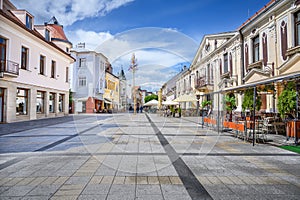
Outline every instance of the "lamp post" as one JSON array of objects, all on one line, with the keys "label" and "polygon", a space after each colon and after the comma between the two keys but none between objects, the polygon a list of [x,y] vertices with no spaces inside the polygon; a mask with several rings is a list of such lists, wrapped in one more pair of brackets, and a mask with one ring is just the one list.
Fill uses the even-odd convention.
[{"label": "lamp post", "polygon": [[199,91],[196,91],[195,95],[196,94],[197,103],[196,108],[196,112],[197,118],[199,115],[199,110],[200,104],[199,99],[200,101],[200,95],[201,95]]},{"label": "lamp post", "polygon": [[133,75],[133,96],[134,100],[133,98],[134,102],[134,114],[136,114],[136,96],[135,92],[136,94],[135,89],[135,72],[137,69],[137,58],[136,60],[135,55],[133,52],[131,60],[131,64],[129,70],[131,70]]}]

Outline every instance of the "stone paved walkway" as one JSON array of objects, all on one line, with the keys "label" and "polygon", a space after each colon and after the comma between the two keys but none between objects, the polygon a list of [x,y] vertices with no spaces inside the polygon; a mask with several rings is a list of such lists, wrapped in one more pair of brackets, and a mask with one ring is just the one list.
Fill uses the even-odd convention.
[{"label": "stone paved walkway", "polygon": [[[147,115],[118,114],[104,115],[74,115],[72,120],[59,120],[54,123],[50,120],[42,126],[38,126],[39,120],[31,128],[17,129],[0,135],[0,199],[131,199],[161,199],[165,200],[190,199],[300,199],[300,155],[265,144],[257,144],[254,148],[251,144],[232,137],[225,133],[219,135],[214,131],[203,129],[191,120],[161,117],[155,114]],[[13,130],[13,124],[6,125],[6,130]],[[22,127],[22,122],[17,125]]]}]

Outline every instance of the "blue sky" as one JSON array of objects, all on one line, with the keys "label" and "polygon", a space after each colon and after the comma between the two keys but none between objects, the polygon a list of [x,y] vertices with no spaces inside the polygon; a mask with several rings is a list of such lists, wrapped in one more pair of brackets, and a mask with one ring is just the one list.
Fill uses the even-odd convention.
[{"label": "blue sky", "polygon": [[[85,42],[87,48],[94,50],[95,48],[108,57],[114,68],[115,73],[123,67],[130,82],[131,74],[127,71],[129,64],[131,54],[135,52],[140,69],[137,73],[137,84],[143,85],[145,89],[154,90],[164,83],[178,72],[183,65],[187,65],[191,62],[204,35],[235,30],[252,15],[269,2],[269,0],[192,0],[10,0],[20,9],[25,9],[35,16],[35,24],[42,24],[54,15],[64,27],[65,33],[74,46],[80,42]],[[157,35],[156,31],[162,34]]]}]

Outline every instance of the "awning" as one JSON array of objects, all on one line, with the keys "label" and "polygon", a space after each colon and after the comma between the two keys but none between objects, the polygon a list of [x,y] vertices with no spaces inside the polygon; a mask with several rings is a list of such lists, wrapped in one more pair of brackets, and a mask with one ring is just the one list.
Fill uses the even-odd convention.
[{"label": "awning", "polygon": [[178,102],[170,101],[165,101],[161,103],[164,105],[178,105],[179,103]]},{"label": "awning", "polygon": [[295,73],[285,74],[281,75],[272,77],[266,80],[263,80],[255,82],[242,85],[234,87],[226,88],[218,92],[225,92],[225,93],[230,91],[243,90],[247,88],[256,87],[254,86],[260,85],[264,85],[269,84],[275,82],[280,82],[278,81],[293,79],[300,78],[300,73],[298,72],[293,72]]},{"label": "awning", "polygon": [[104,98],[104,102],[107,104],[112,104],[112,100],[108,99],[109,98]]},{"label": "awning", "polygon": [[181,96],[180,96],[174,100],[172,101],[179,102],[196,102],[197,100],[196,96],[194,95],[189,95],[185,94]]},{"label": "awning", "polygon": [[158,101],[154,99],[144,104],[144,106],[157,106],[158,105]]},{"label": "awning", "polygon": [[79,98],[73,100],[77,101],[75,100],[79,101],[84,102],[82,101],[87,101],[88,99],[88,97],[83,97]]}]

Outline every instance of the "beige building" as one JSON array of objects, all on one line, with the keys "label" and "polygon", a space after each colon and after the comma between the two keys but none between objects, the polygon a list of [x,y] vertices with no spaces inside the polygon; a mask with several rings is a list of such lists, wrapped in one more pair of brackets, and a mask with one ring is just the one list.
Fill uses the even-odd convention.
[{"label": "beige building", "polygon": [[106,67],[105,76],[105,85],[104,94],[103,96],[104,100],[102,106],[102,108],[108,111],[109,110],[114,111],[114,112],[118,111],[120,102],[119,89],[120,84],[119,79],[118,77],[113,74],[112,68],[110,64]]},{"label": "beige building", "polygon": [[[267,5],[257,12],[235,31],[216,34],[205,35],[202,40],[190,67],[186,72],[182,73],[176,82],[176,93],[177,97],[184,95],[192,95],[200,97],[200,103],[205,100],[212,100],[212,117],[217,118],[224,115],[224,102],[223,98],[225,93],[232,93],[236,96],[237,111],[242,111],[243,91],[250,87],[264,87],[265,84],[271,84],[275,86],[275,93],[265,92],[258,92],[262,102],[261,112],[277,111],[277,99],[284,85],[278,81],[287,80],[298,80],[300,75],[300,1],[288,0],[271,0]],[[183,103],[183,108],[191,108],[195,106],[191,103]]]},{"label": "beige building", "polygon": [[67,53],[72,44],[66,39],[62,27],[54,17],[49,23],[39,26],[34,26],[34,16],[27,11],[17,9],[12,3],[7,0],[1,0],[0,19],[0,53],[1,57],[0,80],[0,122],[10,122],[35,119],[39,118],[61,116],[68,114],[69,107],[68,103],[69,95],[69,78],[68,72],[70,64],[75,60]]}]

